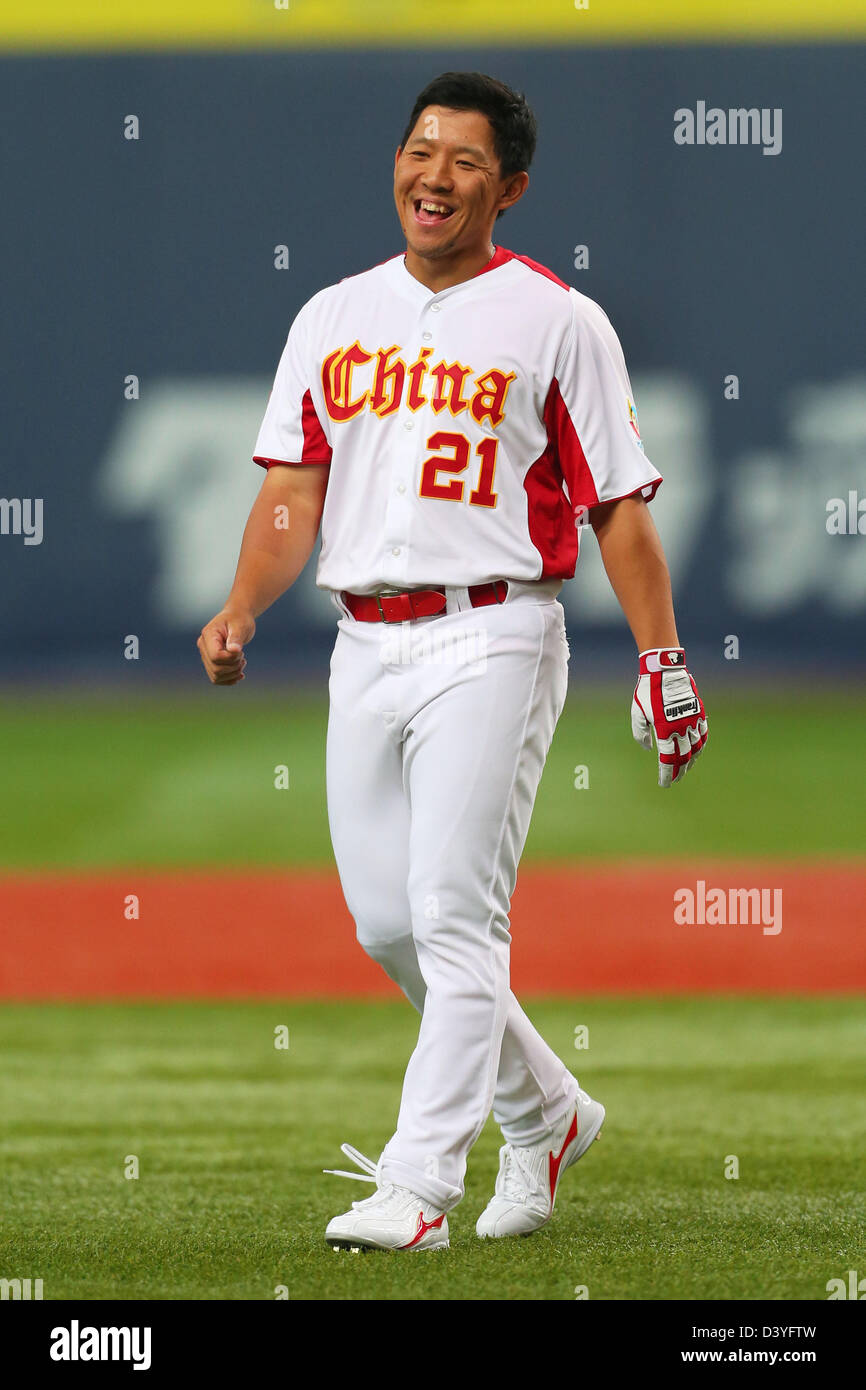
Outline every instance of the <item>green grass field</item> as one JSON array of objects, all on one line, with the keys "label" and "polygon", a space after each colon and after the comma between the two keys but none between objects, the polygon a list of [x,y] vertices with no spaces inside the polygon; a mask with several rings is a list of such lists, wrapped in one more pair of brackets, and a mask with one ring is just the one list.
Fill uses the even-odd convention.
[{"label": "green grass field", "polygon": [[[491,1121],[470,1157],[466,1198],[451,1216],[451,1251],[416,1255],[333,1253],[322,1240],[325,1223],[369,1189],[319,1172],[345,1164],[338,1145],[346,1139],[375,1157],[393,1129],[403,1069],[417,1032],[415,1015],[404,1003],[223,1004],[5,1007],[0,1010],[3,1220],[0,1229],[0,1277],[43,1278],[45,1299],[272,1299],[281,1284],[293,1299],[573,1300],[577,1286],[586,1286],[590,1299],[826,1299],[826,1281],[866,1267],[866,1197],[862,1184],[866,1115],[862,1070],[866,1005],[861,999],[682,999],[535,1003],[531,1017],[609,1112],[602,1139],[563,1181],[552,1224],[529,1239],[481,1243],[472,1231],[495,1177],[498,1137]],[[283,1023],[291,1030],[288,1052],[273,1048],[274,1028]],[[577,1023],[589,1026],[589,1051],[573,1051]],[[139,1179],[123,1177],[129,1155],[139,1158]],[[740,1162],[738,1179],[723,1176],[731,1154]]]},{"label": "green grass field", "polygon": [[[0,701],[4,743],[3,782],[7,805],[16,807],[0,835],[0,869],[225,866],[294,866],[332,863],[324,795],[326,702],[287,690],[285,697],[260,696],[245,686],[172,700],[157,696],[123,699]],[[642,751],[630,736],[628,690],[598,692],[570,700],[559,724],[537,801],[525,860],[656,860],[660,857],[859,856],[866,842],[866,802],[853,769],[866,763],[866,722],[860,693],[803,694],[707,692],[711,741],[698,767],[683,784],[666,793],[657,788],[654,757]],[[289,767],[290,789],[274,790],[275,765]],[[575,790],[574,768],[589,767],[589,789]]]},{"label": "green grass field", "polygon": [[[499,1137],[491,1120],[470,1157],[466,1197],[451,1217],[452,1250],[427,1256],[334,1254],[322,1240],[326,1222],[369,1189],[320,1174],[323,1167],[343,1167],[342,1140],[375,1157],[394,1129],[403,1072],[417,1034],[417,1016],[401,1002],[0,1005],[0,1193],[0,1278],[42,1278],[45,1299],[272,1299],[281,1284],[293,1299],[573,1299],[579,1285],[594,1299],[825,1299],[827,1280],[866,1269],[866,1200],[862,1180],[866,1109],[862,1084],[866,1001],[855,998],[692,998],[537,1002],[529,1011],[547,1038],[609,1110],[602,1140],[564,1180],[552,1225],[528,1240],[479,1243],[473,1224],[493,1188]],[[324,794],[325,701],[308,695],[261,693],[250,685],[177,697],[3,698],[5,822],[0,840],[0,871],[331,865]],[[866,836],[863,795],[853,771],[866,760],[866,726],[859,694],[736,693],[706,689],[712,734],[706,755],[681,788],[657,790],[654,760],[630,739],[627,690],[580,693],[561,719],[537,803],[526,859],[599,863],[618,860],[861,857]],[[590,1050],[573,1050],[575,1025],[589,1025]],[[289,766],[290,790],[273,789],[276,764]],[[279,1023],[291,1030],[288,1052],[272,1046]],[[589,766],[589,790],[574,789],[576,765]],[[124,1178],[127,1156],[138,1157],[140,1177]],[[739,1161],[739,1178],[724,1177],[731,1155]]]}]

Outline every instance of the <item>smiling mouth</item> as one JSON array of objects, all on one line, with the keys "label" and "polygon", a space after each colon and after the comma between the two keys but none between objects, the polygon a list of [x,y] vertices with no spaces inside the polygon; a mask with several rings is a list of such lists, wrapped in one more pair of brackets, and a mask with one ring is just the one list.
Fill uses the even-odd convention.
[{"label": "smiling mouth", "polygon": [[424,225],[436,225],[447,221],[453,214],[454,209],[435,200],[425,199],[416,199],[413,203],[416,221]]}]

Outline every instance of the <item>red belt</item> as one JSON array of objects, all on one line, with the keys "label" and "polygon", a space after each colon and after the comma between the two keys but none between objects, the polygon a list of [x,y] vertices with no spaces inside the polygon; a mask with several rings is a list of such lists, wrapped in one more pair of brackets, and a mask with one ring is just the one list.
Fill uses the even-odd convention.
[{"label": "red belt", "polygon": [[[413,591],[384,593],[373,596],[358,595],[345,591],[340,596],[356,621],[398,623],[441,613],[445,610],[447,601],[445,591],[436,589],[422,589]],[[470,603],[473,608],[502,603],[507,595],[508,585],[504,579],[468,587]]]}]

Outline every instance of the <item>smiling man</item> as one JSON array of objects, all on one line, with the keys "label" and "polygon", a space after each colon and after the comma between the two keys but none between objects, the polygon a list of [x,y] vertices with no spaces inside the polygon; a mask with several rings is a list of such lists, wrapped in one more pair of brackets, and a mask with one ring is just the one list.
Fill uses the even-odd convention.
[{"label": "smiling man", "polygon": [[[475,276],[494,256],[490,238],[492,222],[522,197],[530,181],[526,170],[512,166],[528,161],[525,150],[505,149],[500,156],[489,118],[480,112],[452,109],[432,102],[417,112],[418,102],[395,160],[394,181],[395,200],[407,246],[405,264],[410,273],[435,292]],[[523,130],[511,133],[511,141],[516,147],[522,134],[526,145],[534,144],[535,134],[533,115],[525,108]],[[438,89],[448,91],[449,75],[428,87],[419,102]]]},{"label": "smiling man", "polygon": [[374,1193],[331,1221],[324,1236],[334,1247],[432,1250],[449,1245],[447,1213],[462,1200],[467,1157],[492,1109],[504,1139],[495,1190],[475,1226],[479,1237],[527,1235],[550,1220],[560,1179],[598,1137],[605,1114],[534,1028],[509,987],[510,902],[545,759],[566,697],[568,649],[559,590],[575,572],[580,527],[592,524],[606,570],[637,644],[639,668],[631,709],[633,735],[649,750],[655,734],[661,787],[679,783],[707,741],[707,720],[676,631],[667,565],[647,507],[662,478],[643,453],[632,392],[619,340],[602,309],[533,261],[492,244],[493,226],[527,191],[537,126],[525,99],[500,82],[478,73],[444,73],[416,99],[394,163],[394,197],[406,243],[406,253],[317,293],[293,322],[253,455],[267,473],[247,524],[232,594],[197,643],[208,675],[217,686],[242,681],[257,617],[299,576],[323,530],[317,578],[340,614],[330,673],[326,784],[331,834],[340,880],[361,943],[421,1014],[418,1042],[406,1069],[397,1128],[376,1162],[343,1145]]}]

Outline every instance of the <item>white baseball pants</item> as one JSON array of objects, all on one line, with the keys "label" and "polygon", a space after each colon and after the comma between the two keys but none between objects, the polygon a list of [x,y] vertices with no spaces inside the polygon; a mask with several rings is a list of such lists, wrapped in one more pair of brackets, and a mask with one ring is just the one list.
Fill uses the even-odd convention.
[{"label": "white baseball pants", "polygon": [[467,1155],[492,1109],[507,1141],[524,1144],[540,1141],[570,1107],[576,1093],[576,1081],[525,1016],[509,986],[510,902],[541,773],[566,695],[568,649],[557,584],[511,584],[504,604],[471,609],[466,589],[449,590],[446,614],[399,625],[357,622],[343,611],[331,663],[326,788],[331,836],[344,895],[363,949],[384,968],[422,1015],[418,1040],[405,1074],[397,1128],[380,1157],[380,1180],[405,1186],[442,1208],[451,1209],[462,1197]]}]

